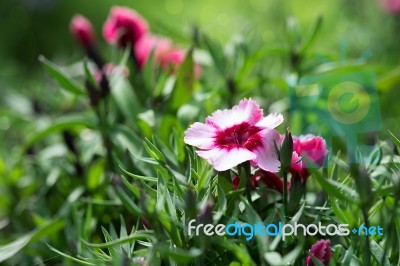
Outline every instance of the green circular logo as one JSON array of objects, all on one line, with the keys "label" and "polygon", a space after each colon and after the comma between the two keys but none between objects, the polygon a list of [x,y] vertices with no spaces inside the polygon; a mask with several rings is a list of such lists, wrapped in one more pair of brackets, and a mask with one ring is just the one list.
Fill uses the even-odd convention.
[{"label": "green circular logo", "polygon": [[341,123],[346,124],[353,124],[357,123],[366,117],[370,108],[371,101],[368,92],[359,84],[355,82],[342,82],[334,87],[330,92],[328,98],[328,109],[334,119]]}]

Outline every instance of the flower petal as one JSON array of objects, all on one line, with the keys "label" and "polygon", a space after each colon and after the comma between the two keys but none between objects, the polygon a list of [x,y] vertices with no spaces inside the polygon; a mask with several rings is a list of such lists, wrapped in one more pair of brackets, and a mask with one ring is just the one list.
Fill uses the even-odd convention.
[{"label": "flower petal", "polygon": [[272,129],[280,125],[283,121],[284,120],[282,115],[277,113],[274,113],[270,114],[257,123],[256,126],[263,128],[268,128]]},{"label": "flower petal", "polygon": [[208,125],[202,123],[196,122],[185,132],[184,142],[187,144],[203,149],[210,149],[214,147],[214,136],[216,135],[215,128],[212,127]]},{"label": "flower petal", "polygon": [[263,136],[263,145],[255,149],[254,152],[257,156],[256,161],[258,166],[262,169],[271,172],[279,172],[280,167],[280,163],[277,152],[275,146],[275,142],[278,146],[279,140],[279,135],[277,131],[273,129],[267,129],[260,132]]},{"label": "flower petal", "polygon": [[211,116],[206,119],[206,124],[211,125],[216,128],[220,129],[224,129],[245,122],[249,123],[250,125],[254,125],[262,119],[263,115],[263,111],[256,102],[250,99],[245,99],[240,101],[239,105],[234,106],[232,109],[218,110],[214,112]]},{"label": "flower petal", "polygon": [[229,150],[225,149],[214,149],[206,151],[197,151],[197,154],[201,157],[205,159],[213,166],[215,170],[219,171],[223,171],[228,170],[246,161],[253,160],[257,157],[253,152],[251,152],[246,149],[242,148],[234,148]]}]

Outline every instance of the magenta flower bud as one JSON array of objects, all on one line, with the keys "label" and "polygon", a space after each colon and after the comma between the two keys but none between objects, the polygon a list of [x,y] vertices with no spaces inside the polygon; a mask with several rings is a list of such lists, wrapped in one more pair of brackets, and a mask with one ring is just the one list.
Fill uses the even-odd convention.
[{"label": "magenta flower bud", "polygon": [[72,34],[75,38],[83,47],[88,48],[93,46],[95,42],[95,36],[93,28],[91,23],[88,19],[81,15],[77,14],[72,19],[70,23],[70,30]]},{"label": "magenta flower bud", "polygon": [[311,256],[313,256],[320,260],[324,265],[328,265],[330,261],[331,257],[330,240],[319,240],[313,245],[309,251],[309,256],[307,256],[306,261],[306,265],[308,266],[312,266],[315,264],[312,262],[312,258]]},{"label": "magenta flower bud", "polygon": [[133,10],[125,7],[117,7],[112,8],[109,16],[103,27],[103,35],[106,41],[113,44],[116,44],[122,48],[128,45],[135,45],[137,41],[147,34],[148,30],[148,25],[145,19]]},{"label": "magenta flower bud", "polygon": [[[296,137],[298,136],[293,136],[293,143],[292,164],[290,170],[293,176],[299,175],[303,181],[307,179],[310,174],[306,167],[306,163],[303,159],[304,155],[319,167],[322,167],[326,156],[328,153],[325,140],[321,137],[309,134]],[[284,138],[281,134],[280,138],[280,142],[282,142]]]}]

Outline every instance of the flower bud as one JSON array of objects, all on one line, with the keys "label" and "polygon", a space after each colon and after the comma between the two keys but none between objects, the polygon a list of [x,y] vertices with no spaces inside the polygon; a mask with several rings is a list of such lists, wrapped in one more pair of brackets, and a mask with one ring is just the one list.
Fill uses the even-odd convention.
[{"label": "flower bud", "polygon": [[316,257],[319,260],[325,265],[328,265],[330,261],[331,257],[330,240],[319,240],[313,245],[309,251],[309,255],[306,259],[306,265],[309,266],[313,266],[314,264],[312,261],[312,256]]},{"label": "flower bud", "polygon": [[84,47],[87,48],[94,46],[95,42],[95,36],[93,28],[91,23],[88,19],[81,15],[77,14],[72,19],[70,23],[70,30],[75,39]]},{"label": "flower bud", "polygon": [[106,41],[113,44],[117,44],[119,47],[123,48],[129,45],[135,46],[138,40],[142,38],[148,31],[148,25],[145,19],[133,10],[125,7],[117,7],[112,8],[109,16],[103,27],[103,35]]}]

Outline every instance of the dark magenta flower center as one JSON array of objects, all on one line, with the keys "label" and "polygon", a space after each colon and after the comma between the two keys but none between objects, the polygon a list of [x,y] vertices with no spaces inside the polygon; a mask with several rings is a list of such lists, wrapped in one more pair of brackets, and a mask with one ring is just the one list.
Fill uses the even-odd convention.
[{"label": "dark magenta flower center", "polygon": [[234,148],[242,147],[247,149],[251,151],[258,147],[262,145],[262,138],[260,134],[258,134],[261,130],[261,129],[246,122],[218,131],[215,139],[215,143],[218,147],[230,150]]}]

